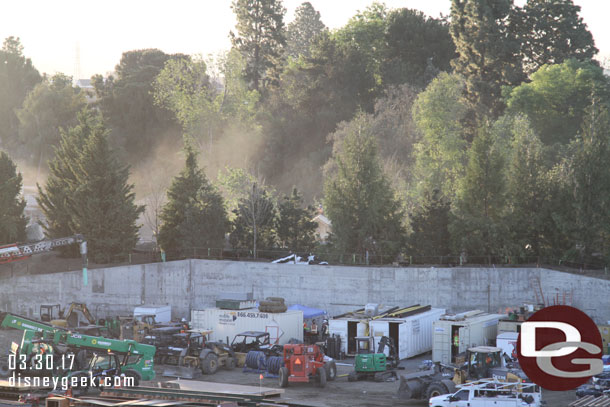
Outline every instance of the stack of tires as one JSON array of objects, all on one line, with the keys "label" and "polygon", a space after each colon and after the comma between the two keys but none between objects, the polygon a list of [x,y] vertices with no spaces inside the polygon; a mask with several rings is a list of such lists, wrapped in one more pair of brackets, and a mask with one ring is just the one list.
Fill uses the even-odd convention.
[{"label": "stack of tires", "polygon": [[266,355],[261,351],[249,351],[246,356],[245,363],[245,368],[258,371],[266,370],[267,363],[266,359]]},{"label": "stack of tires", "polygon": [[286,312],[287,308],[284,301],[284,298],[278,297],[267,297],[265,301],[259,301],[259,312],[275,313],[279,313]]}]

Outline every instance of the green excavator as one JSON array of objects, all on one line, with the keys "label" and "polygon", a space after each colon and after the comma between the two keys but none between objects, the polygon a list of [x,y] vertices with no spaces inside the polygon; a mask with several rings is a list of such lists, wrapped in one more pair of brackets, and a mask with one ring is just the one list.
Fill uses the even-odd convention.
[{"label": "green excavator", "polygon": [[[356,353],[354,366],[355,368],[348,376],[348,381],[354,381],[366,379],[371,379],[380,382],[391,378],[398,379],[397,371],[399,360],[393,338],[384,336],[380,338],[377,351],[375,352],[374,337],[356,337]],[[386,356],[385,351],[386,346],[389,350],[389,356]]]}]

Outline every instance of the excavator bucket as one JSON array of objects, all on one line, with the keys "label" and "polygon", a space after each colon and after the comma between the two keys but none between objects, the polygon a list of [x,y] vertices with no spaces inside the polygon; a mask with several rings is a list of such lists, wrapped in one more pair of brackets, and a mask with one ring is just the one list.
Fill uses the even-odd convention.
[{"label": "excavator bucket", "polygon": [[193,379],[200,375],[201,375],[201,371],[198,367],[184,366],[166,366],[162,374],[165,377],[172,377],[186,379]]}]

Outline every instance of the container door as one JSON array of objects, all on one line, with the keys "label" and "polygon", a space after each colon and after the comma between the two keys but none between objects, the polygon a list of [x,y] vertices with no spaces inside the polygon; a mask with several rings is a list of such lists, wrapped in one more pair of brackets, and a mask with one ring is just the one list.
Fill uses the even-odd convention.
[{"label": "container door", "polygon": [[403,359],[413,356],[415,355],[411,353],[409,348],[412,347],[414,336],[409,335],[408,328],[409,324],[405,323],[400,323],[402,324],[398,324],[398,341],[396,345],[399,357],[399,359]]},{"label": "container door", "polygon": [[[380,339],[384,336],[389,336],[389,323],[385,321],[376,321],[374,322],[370,322],[369,327],[370,325],[370,332],[374,339],[375,350],[377,350],[379,346]],[[386,356],[389,354],[386,350]]]},{"label": "container door", "polygon": [[339,336],[341,337],[341,352],[348,353],[347,344],[347,328],[348,320],[335,320],[331,319],[329,322],[329,334]]},{"label": "container door", "polygon": [[451,344],[451,326],[443,322],[439,321],[437,324],[433,324],[433,343],[432,360],[435,362],[439,362],[447,364],[451,363],[450,362]]},{"label": "container door", "polygon": [[469,327],[465,327],[463,326],[459,328],[459,352],[461,353],[466,352],[469,347],[470,341],[470,331]]}]

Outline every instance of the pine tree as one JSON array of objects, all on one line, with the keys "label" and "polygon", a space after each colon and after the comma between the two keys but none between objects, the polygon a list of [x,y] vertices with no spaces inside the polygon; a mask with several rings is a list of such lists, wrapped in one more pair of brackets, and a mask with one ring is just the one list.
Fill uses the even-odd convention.
[{"label": "pine tree", "polygon": [[222,248],[229,225],[222,197],[210,183],[204,173],[197,165],[196,153],[190,144],[185,146],[186,160],[185,167],[173,181],[167,193],[168,199],[161,213],[161,225],[158,238],[160,246],[171,255],[178,255],[182,253],[188,253],[195,248]]},{"label": "pine tree", "polygon": [[315,245],[315,231],[317,227],[316,223],[312,221],[314,214],[314,209],[311,205],[303,208],[303,198],[296,188],[293,188],[292,194],[284,196],[279,205],[277,224],[276,230],[278,239],[284,247],[289,249],[294,252],[311,251]]},{"label": "pine tree", "polygon": [[51,237],[67,236],[69,234],[81,233],[87,238],[89,257],[98,262],[108,262],[126,255],[132,250],[138,240],[138,228],[136,222],[144,207],[135,205],[135,195],[132,191],[134,185],[128,184],[129,168],[119,163],[113,151],[109,148],[107,138],[108,131],[105,127],[100,117],[95,117],[94,113],[85,110],[79,116],[79,124],[63,133],[55,158],[51,164],[51,173],[45,189],[39,200],[44,213],[48,216],[47,234]]},{"label": "pine tree", "polygon": [[501,96],[501,89],[503,85],[517,85],[521,80],[522,76],[519,55],[519,44],[511,30],[509,23],[509,18],[513,9],[511,0],[452,0],[450,31],[456,46],[457,58],[452,61],[455,72],[463,76],[466,81],[465,96],[471,107],[472,113],[469,127],[473,130],[483,124],[485,116],[498,117],[504,108]]},{"label": "pine tree", "polygon": [[27,222],[27,219],[24,214],[24,209],[26,205],[24,198],[20,196],[22,185],[22,175],[16,171],[16,166],[9,156],[4,152],[0,150],[0,245],[24,241],[26,236],[25,230]]},{"label": "pine tree", "polygon": [[436,189],[425,194],[423,205],[420,210],[410,216],[412,233],[409,237],[408,242],[409,249],[414,255],[423,256],[444,256],[449,255],[451,251],[450,244],[451,239],[449,234],[450,212],[451,206],[449,201],[441,195],[440,190]]},{"label": "pine tree", "polygon": [[377,144],[364,115],[360,116],[352,121],[343,140],[335,140],[334,150],[330,168],[332,173],[326,178],[324,190],[325,195],[324,206],[327,214],[332,223],[332,230],[340,250],[347,252],[365,254],[367,252],[392,258],[401,250],[404,240],[403,211],[382,169],[377,153]]},{"label": "pine tree", "polygon": [[286,42],[285,37],[283,18],[286,12],[280,0],[233,0],[232,7],[237,19],[237,35],[231,31],[230,35],[233,46],[237,48],[246,60],[245,77],[249,83],[251,90],[263,91],[269,83],[275,80],[273,71],[279,68],[282,49]]},{"label": "pine tree", "polygon": [[320,13],[314,9],[310,2],[304,2],[295,10],[295,19],[287,27],[287,38],[286,51],[287,55],[297,58],[301,55],[308,57],[311,55],[310,48],[311,45],[319,34],[326,29],[325,25],[320,18]]}]

